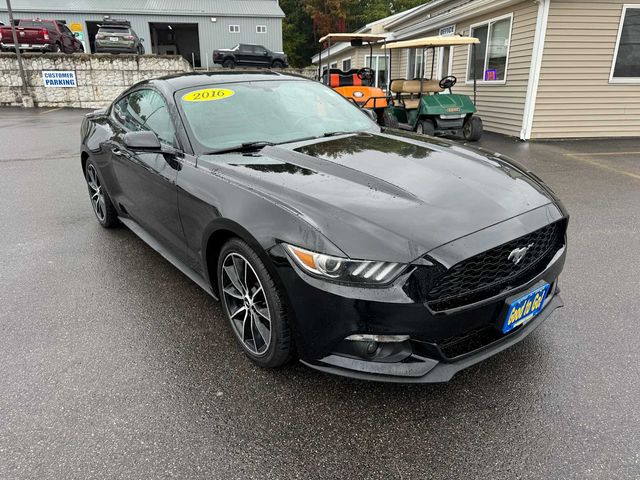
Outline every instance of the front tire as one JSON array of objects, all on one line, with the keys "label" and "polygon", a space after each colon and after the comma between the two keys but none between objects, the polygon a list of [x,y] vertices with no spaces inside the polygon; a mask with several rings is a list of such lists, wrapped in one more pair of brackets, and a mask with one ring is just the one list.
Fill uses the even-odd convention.
[{"label": "front tire", "polygon": [[420,120],[416,126],[416,133],[421,134],[432,136],[436,135],[435,134],[435,127],[433,122],[429,119]]},{"label": "front tire", "polygon": [[471,141],[478,141],[482,137],[483,131],[483,124],[481,118],[476,116],[472,116],[468,118],[463,127],[463,135],[466,140]]},{"label": "front tire", "polygon": [[237,238],[228,241],[221,249],[218,260],[217,276],[219,293],[224,313],[246,355],[258,366],[266,368],[275,368],[283,365],[291,359],[293,351],[293,344],[286,313],[285,303],[273,279],[257,253],[247,243]]},{"label": "front tire", "polygon": [[97,169],[91,160],[88,160],[85,171],[85,176],[92,206],[97,219],[101,226],[105,228],[114,228],[118,223],[118,217],[117,212],[111,201],[97,172]]},{"label": "front tire", "polygon": [[390,112],[387,110],[385,110],[382,116],[382,123],[385,127],[393,129],[399,129],[399,122],[397,118]]},{"label": "front tire", "polygon": [[275,68],[280,69],[284,68],[284,64],[283,62],[279,60],[274,60],[272,64],[272,68]]}]

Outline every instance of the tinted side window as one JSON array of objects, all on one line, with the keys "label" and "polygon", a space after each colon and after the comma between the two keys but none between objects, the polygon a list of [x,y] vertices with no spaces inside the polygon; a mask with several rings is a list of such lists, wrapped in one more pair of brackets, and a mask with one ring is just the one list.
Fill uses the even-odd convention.
[{"label": "tinted side window", "polygon": [[257,55],[262,55],[266,54],[266,49],[262,47],[258,46],[255,46],[254,49],[254,53]]},{"label": "tinted side window", "polygon": [[124,126],[126,121],[126,115],[128,98],[124,96],[124,98],[117,102],[113,107],[112,114],[119,123]]},{"label": "tinted side window", "polygon": [[148,130],[156,133],[161,141],[168,144],[176,146],[176,142],[175,129],[169,112],[166,104],[161,95],[154,91],[150,90],[139,90],[132,93],[118,102],[114,107],[113,114],[116,120],[122,124],[125,129],[132,131]]}]

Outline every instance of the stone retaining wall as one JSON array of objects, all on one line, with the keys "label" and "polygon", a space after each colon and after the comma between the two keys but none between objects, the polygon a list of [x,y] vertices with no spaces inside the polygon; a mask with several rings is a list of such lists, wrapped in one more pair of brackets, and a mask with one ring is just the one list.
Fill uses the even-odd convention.
[{"label": "stone retaining wall", "polygon": [[[19,106],[97,108],[108,106],[121,92],[138,81],[172,74],[192,71],[190,64],[180,56],[87,54],[22,54],[30,99],[23,103],[22,86],[16,55],[11,53],[0,53],[0,106]],[[77,88],[45,87],[42,71],[75,71]],[[305,69],[284,69],[279,72],[300,75],[314,79],[317,71],[313,68]]]},{"label": "stone retaining wall", "polygon": [[[23,63],[27,80],[29,93],[35,107],[61,107],[100,108],[106,106],[121,92],[133,84],[142,80],[171,74],[192,71],[189,63],[180,56],[85,54],[23,54]],[[22,83],[15,54],[3,53],[0,56],[0,106],[22,106]],[[42,71],[75,71],[77,87],[65,88],[53,88],[44,86]]]}]

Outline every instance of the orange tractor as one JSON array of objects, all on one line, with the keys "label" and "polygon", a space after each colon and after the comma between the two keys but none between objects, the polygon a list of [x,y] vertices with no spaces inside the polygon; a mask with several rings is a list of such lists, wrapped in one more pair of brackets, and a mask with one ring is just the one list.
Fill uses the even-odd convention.
[{"label": "orange tractor", "polygon": [[[373,43],[385,42],[385,35],[378,35],[350,33],[332,33],[320,38],[320,47],[318,73],[320,81],[354,103],[361,108],[373,111],[380,124],[389,101],[389,97],[383,89],[376,87],[376,72],[371,68],[373,56]],[[337,68],[323,68],[322,61],[322,45],[327,41],[327,55],[330,59],[332,39],[334,44],[340,42],[350,42],[352,47],[362,47],[366,44],[369,48],[369,67],[357,69],[342,70]]]}]

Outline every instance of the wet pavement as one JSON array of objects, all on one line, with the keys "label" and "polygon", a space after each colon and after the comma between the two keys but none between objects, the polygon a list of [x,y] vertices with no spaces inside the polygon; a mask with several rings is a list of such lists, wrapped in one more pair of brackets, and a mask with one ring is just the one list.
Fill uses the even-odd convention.
[{"label": "wet pavement", "polygon": [[457,375],[448,385],[400,385],[368,383],[325,375],[296,363],[278,371],[260,370],[242,356],[216,302],[125,228],[106,231],[95,222],[79,165],[79,127],[84,111],[0,109],[0,479],[120,478],[125,479],[189,478],[226,479],[442,479],[472,478],[513,479],[640,479],[640,254],[640,139],[524,143],[487,134],[480,145],[515,157],[549,183],[571,211],[569,256],[561,284],[566,305],[521,344]]}]

